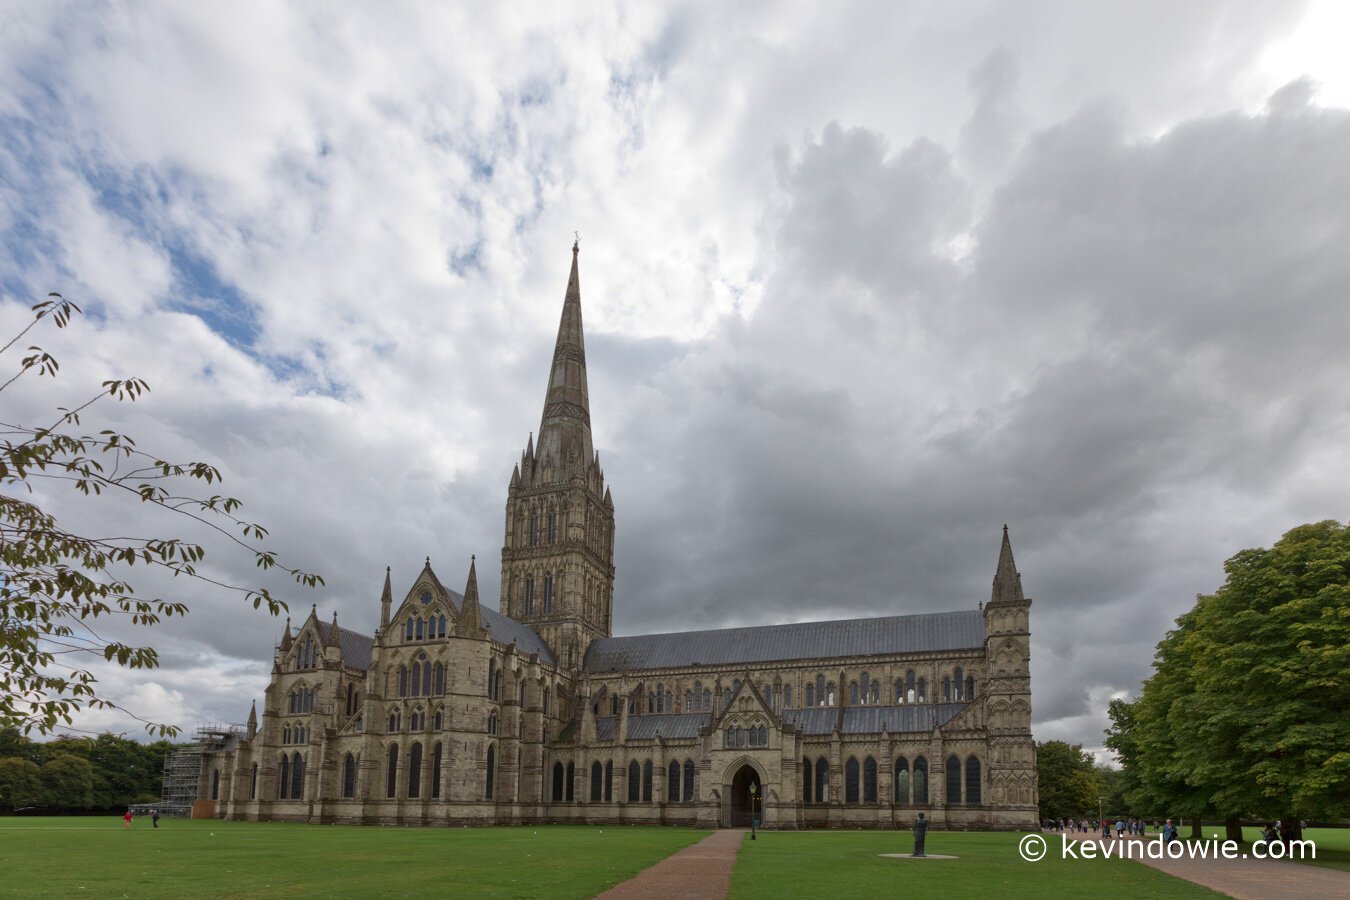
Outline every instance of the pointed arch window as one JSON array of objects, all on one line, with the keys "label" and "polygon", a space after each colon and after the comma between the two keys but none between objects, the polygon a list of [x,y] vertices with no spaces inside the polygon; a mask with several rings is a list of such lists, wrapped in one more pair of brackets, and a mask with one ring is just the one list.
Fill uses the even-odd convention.
[{"label": "pointed arch window", "polygon": [[635,760],[630,763],[628,770],[628,779],[627,792],[628,802],[639,802],[641,798],[641,771],[640,764]]},{"label": "pointed arch window", "polygon": [[814,705],[818,705],[822,706],[826,705],[825,701],[826,695],[826,682],[823,675],[817,675],[815,682],[815,692],[816,696]]},{"label": "pointed arch window", "polygon": [[896,759],[894,766],[893,793],[894,797],[894,803],[898,805],[904,805],[909,803],[909,768],[907,759],[903,756]]},{"label": "pointed arch window", "polygon": [[702,703],[702,711],[710,711],[712,707],[711,693],[710,689],[705,688],[703,692]]},{"label": "pointed arch window", "polygon": [[967,675],[965,682],[965,688],[966,698],[968,702],[976,699],[975,684],[975,679],[971,676]]},{"label": "pointed arch window", "polygon": [[793,693],[791,685],[786,685],[783,690],[783,708],[793,708]]},{"label": "pointed arch window", "polygon": [[591,767],[590,784],[590,788],[589,793],[591,802],[601,802],[603,798],[603,770],[600,761],[594,761]]},{"label": "pointed arch window", "polygon": [[398,745],[395,743],[389,746],[387,753],[386,794],[387,798],[394,799],[396,795],[398,760]]},{"label": "pointed arch window", "polygon": [[419,616],[415,621],[415,639],[419,641],[424,640],[426,636],[425,629],[426,622]]},{"label": "pointed arch window", "polygon": [[421,742],[416,742],[410,747],[407,795],[409,799],[418,799],[420,794],[422,775],[422,762],[423,756]]},{"label": "pointed arch window", "polygon": [[409,672],[407,666],[401,664],[398,671],[398,695],[400,698],[408,696],[409,684]]},{"label": "pointed arch window", "polygon": [[288,799],[289,795],[290,779],[290,765],[289,756],[283,753],[280,758],[278,773],[278,786],[277,795],[278,799]]},{"label": "pointed arch window", "polygon": [[816,692],[813,684],[808,683],[806,687],[805,700],[806,705],[808,708],[816,705],[815,700]]},{"label": "pointed arch window", "polygon": [[828,702],[827,705],[834,706],[837,704],[836,695],[836,688],[835,683],[832,681],[827,684],[827,698]]},{"label": "pointed arch window", "polygon": [[815,780],[815,803],[827,803],[829,794],[829,763],[823,756],[816,761]]},{"label": "pointed arch window", "polygon": [[967,805],[979,805],[982,801],[981,778],[981,763],[977,757],[971,756],[966,760],[965,779],[965,790],[966,794],[965,801]]},{"label": "pointed arch window", "polygon": [[860,699],[859,682],[854,681],[849,684],[849,701],[850,705],[859,705]]},{"label": "pointed arch window", "polygon": [[686,690],[684,696],[684,711],[689,712],[694,711],[694,693],[690,690]]},{"label": "pointed arch window", "polygon": [[845,772],[845,804],[857,804],[860,799],[859,793],[860,781],[860,766],[857,758],[851,757],[846,761]]},{"label": "pointed arch window", "polygon": [[392,733],[398,733],[401,729],[401,717],[399,709],[394,709],[389,715],[387,732]]},{"label": "pointed arch window", "polygon": [[870,686],[869,702],[874,705],[879,704],[880,702],[880,682],[876,681],[873,681]]},{"label": "pointed arch window", "polygon": [[550,691],[548,688],[544,688],[542,692],[542,712],[545,714],[549,714],[550,710]]},{"label": "pointed arch window", "polygon": [[250,779],[249,799],[253,800],[257,798],[258,766],[256,762],[251,766]]},{"label": "pointed arch window", "polygon": [[447,619],[445,615],[440,615],[437,621],[438,637],[442,638],[446,637],[447,631]]},{"label": "pointed arch window", "polygon": [[946,792],[945,802],[948,806],[961,804],[962,768],[960,759],[954,755],[947,757],[945,774]]},{"label": "pointed arch window", "polygon": [[613,796],[613,763],[610,759],[605,765],[604,783],[605,781],[604,796],[604,802],[612,802]]},{"label": "pointed arch window", "polygon": [[927,683],[925,678],[919,678],[917,684],[917,702],[923,703],[927,701]]},{"label": "pointed arch window", "polygon": [[499,700],[497,692],[499,681],[497,677],[497,670],[495,660],[490,660],[489,665],[487,679],[487,689],[488,699],[493,700]]},{"label": "pointed arch window", "polygon": [[562,762],[559,761],[554,764],[552,775],[552,800],[555,802],[562,802],[564,794],[564,768]]},{"label": "pointed arch window", "polygon": [[486,779],[485,798],[489,800],[494,799],[496,775],[496,754],[495,745],[489,744],[486,757]]},{"label": "pointed arch window", "polygon": [[801,762],[802,768],[802,799],[804,803],[809,803],[813,802],[812,780],[813,768],[812,762],[807,758],[804,757]]},{"label": "pointed arch window", "polygon": [[894,696],[896,704],[904,704],[906,701],[904,684],[903,679],[897,679],[894,683]]},{"label": "pointed arch window", "polygon": [[434,746],[432,754],[431,771],[431,797],[434,799],[439,799],[441,792],[442,771],[443,759],[443,743],[437,742]]},{"label": "pointed arch window", "polygon": [[422,673],[422,667],[419,661],[414,661],[411,670],[411,685],[410,692],[411,696],[421,696],[423,684]]},{"label": "pointed arch window", "polygon": [[443,708],[438,708],[435,712],[433,720],[433,730],[439,732],[444,729],[444,712]]},{"label": "pointed arch window", "polygon": [[928,787],[928,764],[926,758],[921,756],[916,758],[913,768],[913,803],[917,806],[929,804]]},{"label": "pointed arch window", "polygon": [[528,536],[528,544],[532,547],[538,545],[538,518],[537,514],[532,512],[529,517]]},{"label": "pointed arch window", "polygon": [[347,753],[344,759],[343,770],[343,791],[342,796],[347,799],[351,799],[355,797],[357,767],[355,758],[352,753]]},{"label": "pointed arch window", "polygon": [[291,799],[304,799],[305,764],[304,759],[298,750],[292,755],[291,770],[292,783],[291,788]]},{"label": "pointed arch window", "polygon": [[644,802],[652,802],[654,773],[652,760],[648,759],[643,765],[642,786],[642,798]]},{"label": "pointed arch window", "polygon": [[863,791],[862,802],[874,804],[878,802],[878,768],[876,760],[869,756],[863,762]]},{"label": "pointed arch window", "polygon": [[524,615],[529,616],[534,614],[535,585],[533,577],[526,577],[524,584],[524,596],[523,600],[524,606]]},{"label": "pointed arch window", "polygon": [[557,541],[557,512],[550,512],[548,519],[548,543],[552,544]]},{"label": "pointed arch window", "polygon": [[679,802],[681,796],[680,787],[681,765],[678,760],[672,760],[668,766],[667,779],[667,801],[671,803]]},{"label": "pointed arch window", "polygon": [[570,803],[575,801],[575,763],[569,760],[566,770],[566,793],[565,800]]},{"label": "pointed arch window", "polygon": [[941,698],[943,703],[951,702],[952,698],[951,689],[951,679],[947,676],[943,676],[941,683]]},{"label": "pointed arch window", "polygon": [[964,676],[963,669],[958,666],[954,671],[953,681],[954,685],[954,700],[959,701],[966,699],[964,695]]},{"label": "pointed arch window", "polygon": [[405,636],[405,642],[414,640],[414,619],[410,617],[406,621]]},{"label": "pointed arch window", "polygon": [[546,615],[552,612],[553,604],[553,579],[552,575],[545,575],[543,579],[543,611]]},{"label": "pointed arch window", "polygon": [[870,694],[871,686],[869,672],[863,671],[860,676],[860,690],[863,703],[867,703]]},{"label": "pointed arch window", "polygon": [[695,765],[693,759],[686,759],[684,767],[683,798],[684,802],[693,802],[695,795]]}]

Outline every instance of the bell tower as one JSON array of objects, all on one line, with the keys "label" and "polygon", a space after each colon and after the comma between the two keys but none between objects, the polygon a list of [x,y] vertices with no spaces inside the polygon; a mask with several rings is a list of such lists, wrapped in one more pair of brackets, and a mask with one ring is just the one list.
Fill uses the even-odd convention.
[{"label": "bell tower", "polygon": [[614,508],[592,441],[578,272],[579,245],[575,244],[537,441],[532,435],[510,479],[506,506],[500,605],[502,614],[533,627],[550,646],[556,659],[565,668],[577,670],[592,639],[611,636],[613,582]]}]

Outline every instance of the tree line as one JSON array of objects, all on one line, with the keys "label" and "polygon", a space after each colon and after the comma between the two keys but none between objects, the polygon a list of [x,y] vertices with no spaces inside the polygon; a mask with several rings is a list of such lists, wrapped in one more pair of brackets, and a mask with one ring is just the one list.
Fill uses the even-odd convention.
[{"label": "tree line", "polygon": [[7,814],[29,810],[72,811],[121,809],[134,804],[155,804],[161,799],[163,765],[166,754],[177,746],[167,741],[144,744],[111,734],[88,737],[63,736],[44,743],[32,741],[14,727],[0,728],[0,813]]}]

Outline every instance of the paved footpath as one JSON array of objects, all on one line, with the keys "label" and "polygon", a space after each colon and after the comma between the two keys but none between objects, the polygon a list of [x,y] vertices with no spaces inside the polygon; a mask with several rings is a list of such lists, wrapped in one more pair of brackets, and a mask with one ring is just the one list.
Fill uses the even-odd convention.
[{"label": "paved footpath", "polygon": [[678,852],[599,896],[600,900],[717,900],[728,897],[732,870],[746,831],[739,829],[718,830],[706,838]]},{"label": "paved footpath", "polygon": [[[1241,900],[1269,900],[1276,897],[1286,900],[1327,900],[1331,898],[1350,898],[1350,873],[1328,868],[1283,860],[1255,859],[1145,859],[1136,860],[1173,876],[1181,878]],[[1133,838],[1133,840],[1157,840],[1151,835],[1147,838]]]}]

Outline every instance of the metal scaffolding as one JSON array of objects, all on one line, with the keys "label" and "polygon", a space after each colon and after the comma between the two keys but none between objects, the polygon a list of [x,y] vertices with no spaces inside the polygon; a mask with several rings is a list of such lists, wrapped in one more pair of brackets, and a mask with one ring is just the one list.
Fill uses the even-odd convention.
[{"label": "metal scaffolding", "polygon": [[202,780],[203,757],[208,753],[223,751],[239,741],[246,731],[243,725],[210,724],[197,727],[193,743],[174,750],[166,755],[164,763],[162,797],[159,809],[161,815],[191,817],[193,804],[199,797],[199,786]]}]

